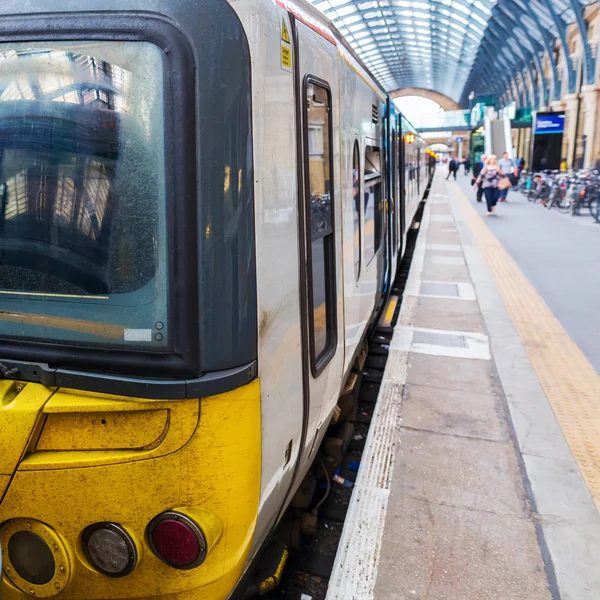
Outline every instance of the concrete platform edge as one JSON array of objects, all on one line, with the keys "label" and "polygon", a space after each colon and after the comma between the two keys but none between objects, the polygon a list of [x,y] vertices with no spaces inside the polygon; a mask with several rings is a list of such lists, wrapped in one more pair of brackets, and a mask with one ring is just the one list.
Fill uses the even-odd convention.
[{"label": "concrete platform edge", "polygon": [[537,516],[536,530],[552,597],[556,600],[593,600],[600,589],[600,576],[596,560],[600,553],[600,517],[587,487],[527,355],[520,338],[504,305],[486,261],[472,237],[455,190],[449,189],[450,204],[461,244],[490,340],[492,355],[503,391],[503,399],[508,409],[509,425],[522,475],[523,483],[533,511]]}]

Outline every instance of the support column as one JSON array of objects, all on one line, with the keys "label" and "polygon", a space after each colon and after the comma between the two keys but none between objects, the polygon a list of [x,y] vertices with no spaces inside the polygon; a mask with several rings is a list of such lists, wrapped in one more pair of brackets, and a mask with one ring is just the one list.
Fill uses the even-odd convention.
[{"label": "support column", "polygon": [[600,137],[599,133],[600,125],[598,121],[600,110],[599,101],[600,91],[595,84],[588,86],[583,86],[581,91],[584,115],[583,128],[583,133],[586,137],[586,144],[584,160],[584,168],[593,168],[600,157]]},{"label": "support column", "polygon": [[[567,159],[567,163],[569,159],[567,155],[567,140],[568,136],[567,129],[567,105],[565,99],[560,100],[552,101],[549,106],[549,110],[555,112],[565,111],[566,118],[565,119],[565,131],[563,135],[563,143],[561,151],[561,161],[563,157]],[[535,122],[532,129],[532,138],[535,130]]]},{"label": "support column", "polygon": [[569,168],[573,168],[573,156],[576,142],[577,124],[577,113],[579,97],[578,93],[567,94],[564,99],[566,115],[565,116],[565,129],[563,141],[563,156],[560,158],[566,158],[567,164]]}]

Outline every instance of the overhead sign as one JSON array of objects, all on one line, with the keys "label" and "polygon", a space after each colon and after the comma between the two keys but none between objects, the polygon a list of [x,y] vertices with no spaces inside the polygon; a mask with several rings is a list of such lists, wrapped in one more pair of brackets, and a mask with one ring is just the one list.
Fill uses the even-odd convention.
[{"label": "overhead sign", "polygon": [[538,113],[536,117],[535,126],[535,135],[544,134],[559,134],[564,132],[565,126],[565,113]]},{"label": "overhead sign", "polygon": [[457,143],[461,143],[463,142],[463,138],[461,137],[457,137],[456,140]]}]

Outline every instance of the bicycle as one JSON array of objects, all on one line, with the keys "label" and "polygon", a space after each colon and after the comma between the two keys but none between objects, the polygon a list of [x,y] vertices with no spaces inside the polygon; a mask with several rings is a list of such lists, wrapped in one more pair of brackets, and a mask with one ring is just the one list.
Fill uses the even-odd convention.
[{"label": "bicycle", "polygon": [[552,209],[555,205],[561,213],[568,213],[571,207],[573,201],[572,196],[573,192],[568,193],[568,177],[563,175],[564,176],[553,178],[549,195],[547,200],[544,204],[545,208]]}]

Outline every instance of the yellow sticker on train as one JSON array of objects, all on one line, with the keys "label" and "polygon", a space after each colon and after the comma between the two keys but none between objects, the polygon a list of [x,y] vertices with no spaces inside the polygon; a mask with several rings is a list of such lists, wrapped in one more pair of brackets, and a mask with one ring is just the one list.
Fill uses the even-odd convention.
[{"label": "yellow sticker on train", "polygon": [[281,46],[281,67],[286,70],[290,70],[291,72],[292,66],[292,59],[291,50],[290,46],[282,41]]},{"label": "yellow sticker on train", "polygon": [[284,18],[283,20],[282,18],[281,40],[289,44],[291,43],[289,32]]}]

